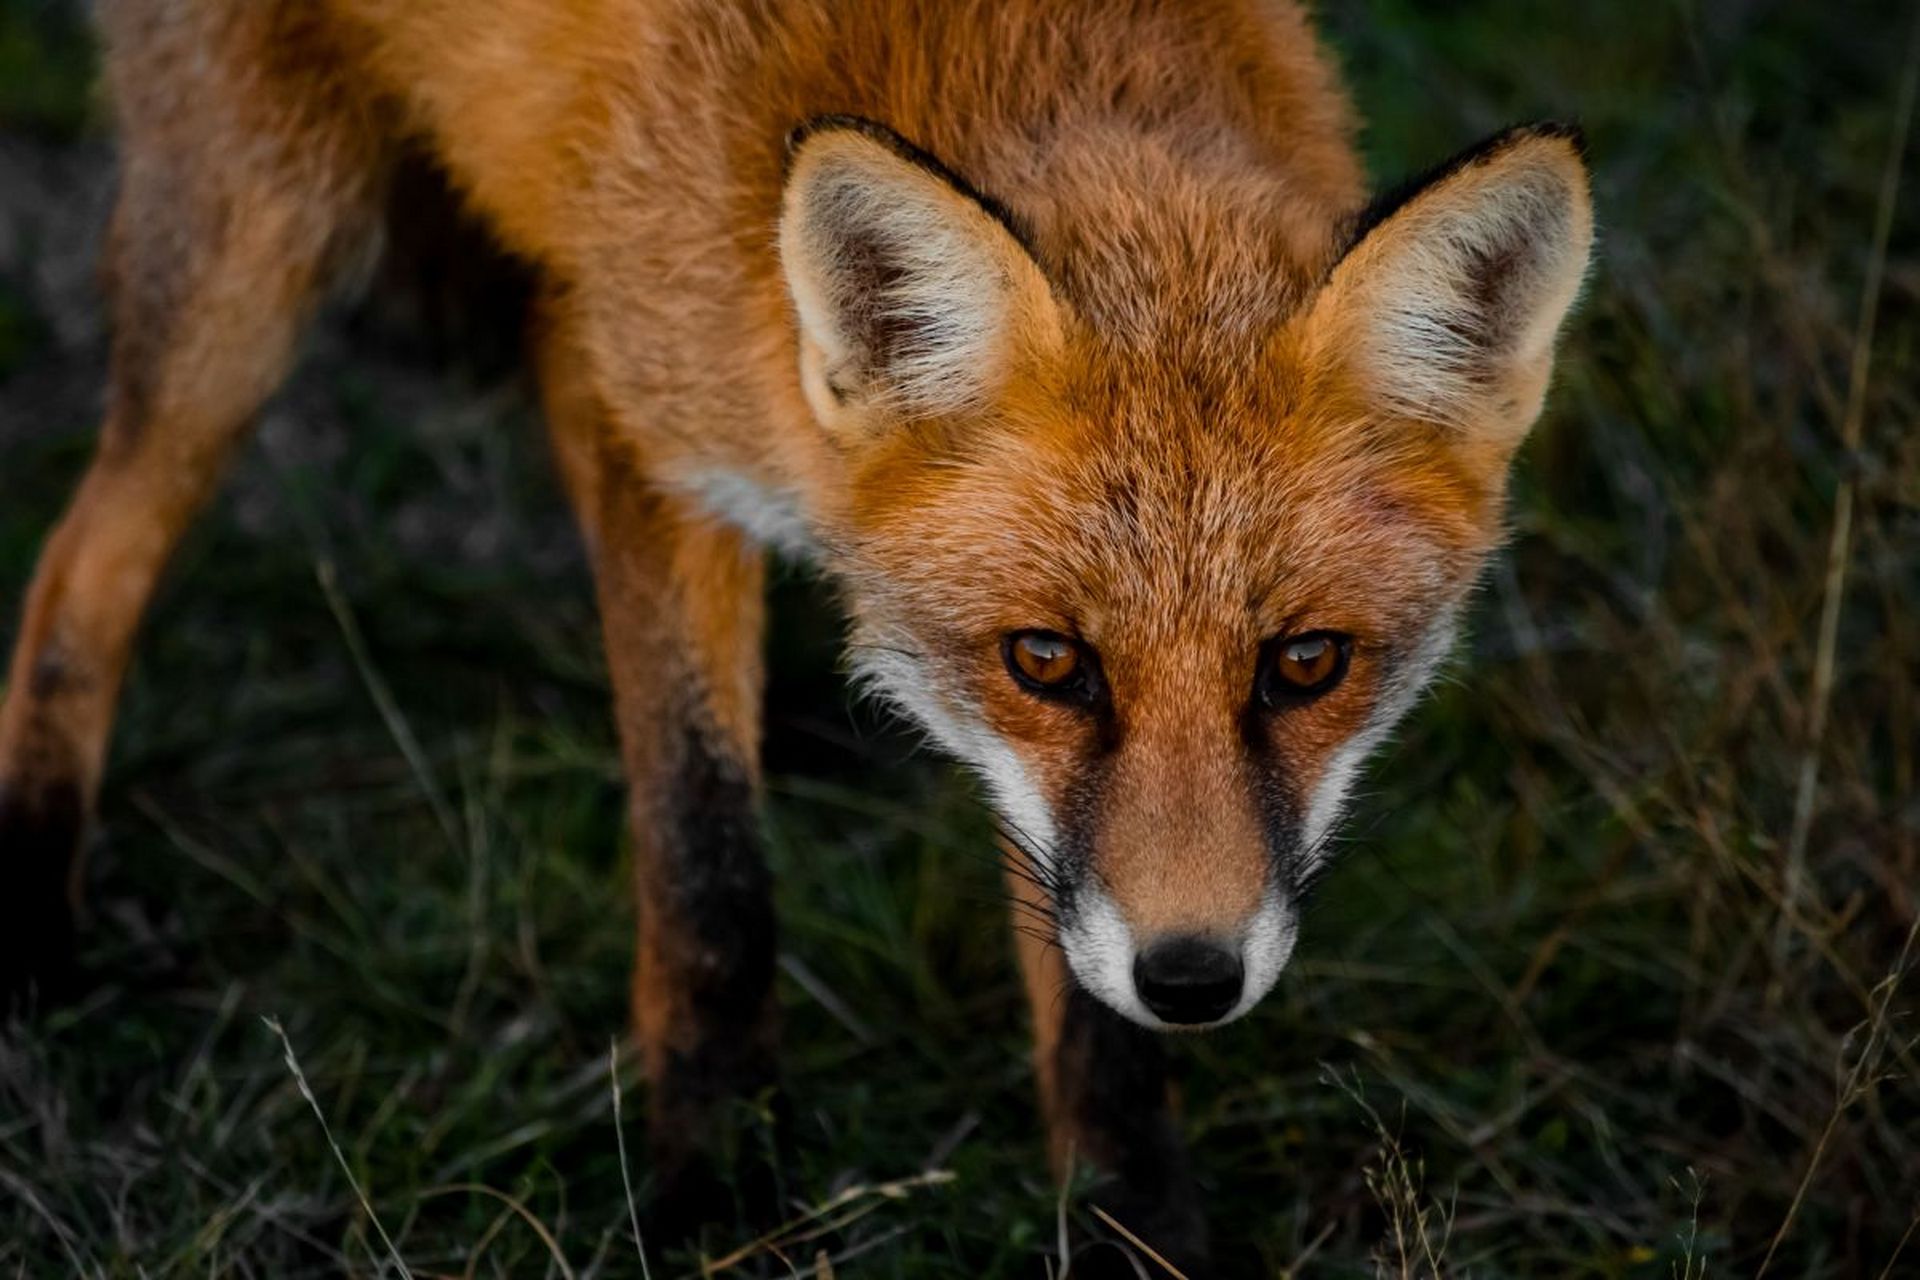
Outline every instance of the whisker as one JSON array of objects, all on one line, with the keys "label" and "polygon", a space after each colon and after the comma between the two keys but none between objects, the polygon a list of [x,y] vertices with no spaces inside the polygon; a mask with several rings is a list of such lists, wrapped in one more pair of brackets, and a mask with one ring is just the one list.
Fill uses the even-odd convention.
[{"label": "whisker", "polygon": [[1058,918],[1049,913],[1042,912],[1022,900],[1009,897],[1008,902],[1011,914],[1021,920],[1057,931],[1059,924]]},{"label": "whisker", "polygon": [[1056,886],[1052,881],[1036,873],[1027,865],[1003,855],[999,862],[1004,873],[1013,880],[1031,887],[1050,900],[1054,898]]},{"label": "whisker", "polygon": [[1003,870],[1009,879],[1032,889],[1049,902],[1058,899],[1058,885],[1051,879],[1037,874],[1024,865],[1009,859],[1002,862]]},{"label": "whisker", "polygon": [[958,848],[964,856],[996,865],[1010,880],[1033,890],[1032,896],[1003,888],[996,896],[1007,906],[1016,927],[1034,928],[1037,937],[1056,934],[1061,924],[1054,904],[1057,899],[1057,886],[1051,877],[1037,872],[1032,863],[1011,855],[1006,846],[997,846],[993,854],[986,854],[962,843]]},{"label": "whisker", "polygon": [[1045,842],[1039,840],[1013,820],[1003,815],[995,814],[995,821],[1002,831],[1018,837],[1018,843],[1031,854],[1044,855],[1043,860],[1049,863],[1057,862],[1057,851],[1047,847]]},{"label": "whisker", "polygon": [[1057,910],[1051,902],[1039,902],[1012,892],[1002,895],[1012,904],[1016,904],[1036,916],[1058,923],[1059,917]]},{"label": "whisker", "polygon": [[999,815],[994,816],[999,835],[1025,862],[1038,878],[1048,886],[1050,891],[1056,891],[1060,884],[1057,858],[1040,849],[1036,841],[1016,823]]},{"label": "whisker", "polygon": [[1047,947],[1057,951],[1061,949],[1057,938],[1051,934],[1025,925],[1013,925],[1015,932],[1031,938]]}]

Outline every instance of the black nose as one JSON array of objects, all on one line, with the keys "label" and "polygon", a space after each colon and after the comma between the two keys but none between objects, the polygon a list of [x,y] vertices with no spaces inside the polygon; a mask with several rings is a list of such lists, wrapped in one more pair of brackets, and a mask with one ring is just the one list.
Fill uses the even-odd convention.
[{"label": "black nose", "polygon": [[1213,1022],[1226,1015],[1238,1003],[1243,985],[1243,966],[1237,952],[1198,937],[1177,937],[1155,943],[1135,958],[1134,979],[1140,998],[1153,1013],[1165,1022],[1186,1025]]}]

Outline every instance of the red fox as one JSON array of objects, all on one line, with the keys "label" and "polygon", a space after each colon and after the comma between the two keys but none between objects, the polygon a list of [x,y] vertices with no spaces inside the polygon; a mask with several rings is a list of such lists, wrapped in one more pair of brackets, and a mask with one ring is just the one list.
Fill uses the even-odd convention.
[{"label": "red fox", "polygon": [[44,551],[26,599],[0,721],[0,974],[14,991],[58,976],[71,946],[71,888],[135,626],[166,558],[287,363],[313,305],[379,243],[383,190],[402,155],[426,153],[503,246],[538,274],[532,349],[553,446],[593,562],[630,797],[640,921],[631,1015],[650,1079],[654,1170],[667,1186],[701,1166],[720,1099],[774,1080],[769,877],[754,838],[766,550],[809,558],[840,586],[851,621],[851,668],[979,777],[1003,826],[1011,894],[1052,928],[1020,942],[1052,1152],[1110,1174],[1114,1213],[1173,1260],[1204,1257],[1205,1230],[1168,1105],[1154,1031],[1214,1026],[1241,1016],[1270,990],[1294,946],[1302,891],[1323,867],[1350,781],[1440,664],[1483,558],[1500,537],[1508,463],[1542,406],[1557,336],[1588,265],[1593,219],[1580,137],[1558,124],[1509,129],[1390,196],[1367,203],[1348,102],[1300,9],[1281,0],[102,0],[106,79],[119,117],[122,181],[105,257],[115,337],[98,455]]}]

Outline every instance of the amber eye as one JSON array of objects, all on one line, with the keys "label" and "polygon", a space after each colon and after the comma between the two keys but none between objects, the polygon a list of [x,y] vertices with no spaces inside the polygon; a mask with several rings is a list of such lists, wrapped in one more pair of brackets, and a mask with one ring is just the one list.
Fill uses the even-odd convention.
[{"label": "amber eye", "polygon": [[1271,706],[1295,703],[1321,695],[1339,683],[1346,671],[1351,647],[1350,637],[1322,630],[1270,641],[1263,656],[1260,684],[1261,697]]},{"label": "amber eye", "polygon": [[1009,671],[1017,682],[1030,691],[1046,696],[1090,700],[1097,689],[1096,672],[1090,654],[1079,643],[1068,637],[1050,631],[1031,630],[1013,633],[1004,640],[1003,655]]}]

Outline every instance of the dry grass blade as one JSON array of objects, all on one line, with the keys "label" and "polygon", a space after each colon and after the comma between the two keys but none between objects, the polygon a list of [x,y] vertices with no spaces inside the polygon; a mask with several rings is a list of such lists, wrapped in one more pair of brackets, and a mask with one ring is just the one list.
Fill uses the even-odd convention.
[{"label": "dry grass blade", "polygon": [[1127,1227],[1098,1205],[1090,1205],[1091,1212],[1103,1223],[1118,1233],[1142,1254],[1176,1280],[1188,1280],[1184,1273]]},{"label": "dry grass blade", "polygon": [[262,1020],[281,1042],[285,1063],[292,1075],[301,1094],[312,1109],[324,1137],[358,1201],[386,1248],[402,1277],[411,1280],[412,1274],[395,1244],[376,1213],[369,1198],[354,1174],[345,1154],[332,1132],[321,1106],[306,1077],[284,1027],[276,1017],[268,1016]]},{"label": "dry grass blade", "polygon": [[637,1212],[637,1204],[632,1181],[622,1121],[622,1095],[618,1075],[618,1040],[609,1038],[609,1075],[613,1116],[623,1187],[632,1235],[644,1280],[652,1280]]},{"label": "dry grass blade", "polygon": [[321,560],[315,564],[315,576],[349,651],[352,662],[389,733],[406,762],[449,845],[456,852],[462,846],[458,825],[448,801],[435,783],[425,753],[389,685],[374,664],[349,603],[339,586],[338,573],[331,561]]},{"label": "dry grass blade", "polygon": [[[496,1200],[504,1205],[510,1214],[524,1221],[545,1247],[564,1280],[575,1280],[575,1274],[552,1231],[518,1199],[494,1188],[479,1183],[463,1182],[423,1189],[418,1195],[421,1200],[462,1193],[482,1195]],[[472,1276],[478,1261],[478,1250],[470,1262],[467,1275]]]},{"label": "dry grass blade", "polygon": [[[1373,1260],[1376,1275],[1408,1280],[1423,1274],[1436,1279],[1446,1274],[1443,1264],[1455,1225],[1454,1205],[1443,1205],[1426,1194],[1424,1160],[1407,1155],[1396,1131],[1389,1129],[1375,1107],[1367,1100],[1358,1071],[1349,1076],[1323,1063],[1321,1081],[1341,1091],[1364,1115],[1377,1143],[1377,1155],[1365,1168],[1362,1180],[1386,1219],[1387,1232],[1376,1246]],[[1526,1197],[1512,1188],[1507,1194],[1518,1202]],[[1439,1220],[1435,1239],[1435,1217]]]},{"label": "dry grass blade", "polygon": [[870,1027],[855,1013],[850,1004],[817,975],[799,956],[783,951],[778,958],[779,967],[862,1045],[875,1044],[876,1038]]},{"label": "dry grass blade", "polygon": [[1906,1227],[1884,1267],[1878,1274],[1876,1280],[1888,1280],[1895,1274],[1894,1270],[1915,1232],[1916,1228],[1920,1228],[1920,1209],[1916,1209],[1910,1216]]},{"label": "dry grass blade", "polygon": [[1920,917],[1916,918],[1907,933],[1901,951],[1875,993],[1875,1002],[1866,1024],[1867,1038],[1851,1068],[1846,1071],[1823,1130],[1815,1144],[1786,1213],[1775,1232],[1754,1278],[1763,1278],[1795,1221],[1834,1133],[1845,1113],[1880,1081],[1879,1062],[1893,1040],[1891,1011],[1893,1002],[1912,959],[1916,941],[1920,941]]},{"label": "dry grass blade", "polygon": [[956,1177],[950,1170],[937,1169],[884,1183],[855,1185],[717,1259],[703,1261],[698,1274],[704,1278],[723,1274],[762,1254],[779,1255],[788,1249],[811,1242],[819,1236],[849,1224],[881,1207],[885,1202],[901,1200],[917,1190],[950,1184]]},{"label": "dry grass blade", "polygon": [[1782,902],[1775,937],[1776,976],[1783,971],[1786,951],[1799,909],[1819,778],[1820,756],[1828,722],[1834,685],[1840,616],[1847,581],[1857,483],[1852,462],[1863,437],[1866,393],[1878,307],[1920,71],[1920,10],[1916,10],[1894,112],[1894,131],[1882,176],[1872,241],[1853,344],[1847,399],[1841,426],[1841,441],[1847,456],[1847,469],[1838,487],[1829,544],[1804,750],[1799,768],[1783,880]]}]

